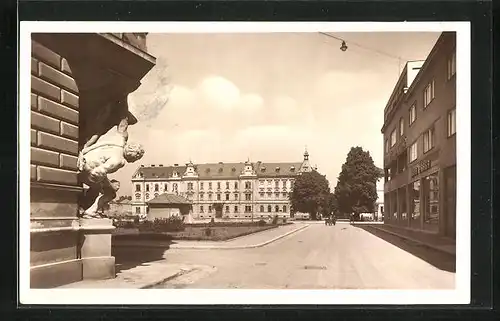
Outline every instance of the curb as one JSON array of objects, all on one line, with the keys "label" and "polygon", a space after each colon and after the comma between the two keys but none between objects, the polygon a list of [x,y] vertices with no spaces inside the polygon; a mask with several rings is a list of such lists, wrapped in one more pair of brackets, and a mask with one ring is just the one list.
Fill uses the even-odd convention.
[{"label": "curb", "polygon": [[185,274],[190,273],[197,270],[197,268],[191,268],[193,269],[183,270],[182,270],[174,274],[164,278],[158,281],[153,282],[139,287],[139,289],[149,289],[158,285],[162,284],[178,277]]},{"label": "curb", "polygon": [[429,244],[401,234],[383,229],[375,226],[371,226],[372,228],[382,232],[385,233],[404,239],[408,240],[422,246],[447,254],[447,255],[456,256],[456,253],[453,252],[440,247]]},{"label": "curb", "polygon": [[191,246],[174,246],[176,245],[169,247],[172,249],[228,249],[244,249],[257,248],[262,247],[278,240],[292,234],[309,227],[309,225],[307,224],[284,234],[276,237],[270,240],[266,241],[262,243],[252,245],[230,246],[224,246],[214,245],[202,246],[204,245],[198,246],[195,245]]}]

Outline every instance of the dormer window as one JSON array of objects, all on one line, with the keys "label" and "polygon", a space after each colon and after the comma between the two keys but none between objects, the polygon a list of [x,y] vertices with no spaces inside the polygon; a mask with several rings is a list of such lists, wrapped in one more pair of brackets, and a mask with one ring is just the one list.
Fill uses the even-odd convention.
[{"label": "dormer window", "polygon": [[173,173],[173,177],[177,177],[178,175],[178,174],[175,170]]},{"label": "dormer window", "polygon": [[223,172],[223,168],[219,168],[218,172],[221,173]]},{"label": "dormer window", "polygon": [[265,172],[266,171],[266,167],[262,167],[261,170],[261,172]]},{"label": "dormer window", "polygon": [[232,172],[236,172],[236,168],[233,167],[232,170]]},{"label": "dormer window", "polygon": [[280,167],[276,167],[275,171],[276,169],[276,172],[278,172],[280,171]]},{"label": "dormer window", "polygon": [[291,166],[290,171],[293,172],[295,171],[295,167],[293,166]]},{"label": "dormer window", "polygon": [[208,168],[205,170],[207,174],[208,173],[210,172],[210,168]]}]

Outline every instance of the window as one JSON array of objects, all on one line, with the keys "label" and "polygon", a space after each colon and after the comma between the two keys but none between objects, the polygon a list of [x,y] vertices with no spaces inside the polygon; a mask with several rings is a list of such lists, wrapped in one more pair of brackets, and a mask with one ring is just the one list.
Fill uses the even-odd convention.
[{"label": "window", "polygon": [[267,211],[270,212],[272,211],[272,209],[271,205],[268,205]]},{"label": "window", "polygon": [[287,207],[285,204],[283,207],[283,212],[286,212],[287,211]]},{"label": "window", "polygon": [[227,201],[229,201],[230,195],[231,194],[226,194],[225,197]]},{"label": "window", "polygon": [[204,211],[204,207],[202,206],[200,206],[200,213],[203,213]]},{"label": "window", "polygon": [[415,103],[410,107],[409,116],[409,125],[413,124],[415,122],[416,118],[416,105]]},{"label": "window", "polygon": [[455,75],[456,71],[456,54],[454,51],[453,54],[449,57],[448,62],[447,75],[447,79],[449,80]]},{"label": "window", "polygon": [[238,194],[236,194],[238,193],[234,194],[234,199],[237,200],[238,200]]},{"label": "window", "polygon": [[208,212],[211,213],[212,211],[212,207],[210,204],[208,207]]},{"label": "window", "polygon": [[220,189],[221,187],[221,183],[219,182],[217,182],[217,189]]},{"label": "window", "polygon": [[250,201],[251,199],[251,195],[252,194],[249,193],[245,194],[245,199],[246,201]]},{"label": "window", "polygon": [[238,213],[238,206],[234,206],[234,212],[237,213]]},{"label": "window", "polygon": [[417,151],[417,142],[414,142],[410,147],[410,152],[409,150],[410,156],[410,163],[416,160],[418,156]]},{"label": "window", "polygon": [[157,192],[159,191],[159,186],[160,185],[156,184],[154,186],[154,191]]},{"label": "window", "polygon": [[428,152],[430,150],[434,147],[434,128],[431,128],[424,132],[423,137],[423,149],[424,153]]},{"label": "window", "polygon": [[279,212],[279,207],[277,204],[275,207],[275,212]]},{"label": "window", "polygon": [[211,201],[213,197],[212,194],[208,194],[209,201],[210,199]]},{"label": "window", "polygon": [[207,188],[212,189],[212,182],[207,183],[209,184],[209,187]]},{"label": "window", "polygon": [[424,108],[426,108],[434,98],[435,97],[434,86],[434,80],[433,80],[425,87],[424,92]]},{"label": "window", "polygon": [[229,213],[230,211],[229,207],[230,208],[231,207],[227,206],[224,208],[226,209],[226,213]]},{"label": "window", "polygon": [[141,212],[140,207],[136,207],[135,209],[135,213],[138,214],[142,213]]},{"label": "window", "polygon": [[217,200],[219,200],[220,202],[221,198],[221,194],[217,194]]},{"label": "window", "polygon": [[260,205],[260,212],[264,212],[264,206],[262,205]]},{"label": "window", "polygon": [[146,192],[149,192],[149,186],[150,185],[146,184]]},{"label": "window", "polygon": [[447,136],[449,137],[453,136],[456,132],[456,109],[452,109],[454,110],[449,111],[447,117]]},{"label": "window", "polygon": [[200,184],[200,190],[203,190],[204,188],[204,184],[202,181]]},{"label": "window", "polygon": [[236,181],[234,184],[234,189],[238,189],[238,184]]},{"label": "window", "polygon": [[390,146],[392,147],[396,144],[397,136],[396,129],[395,129],[391,132],[390,141]]},{"label": "window", "polygon": [[164,191],[167,192],[168,190],[168,184],[165,183],[164,186]]},{"label": "window", "polygon": [[227,189],[231,188],[228,186],[230,186],[229,182],[226,182],[226,189]]},{"label": "window", "polygon": [[387,138],[385,141],[385,153],[388,153],[389,151],[389,142]]},{"label": "window", "polygon": [[176,192],[178,191],[178,185],[179,184],[175,183],[173,185],[173,191]]},{"label": "window", "polygon": [[245,212],[247,213],[252,212],[252,206],[245,206]]},{"label": "window", "polygon": [[140,200],[141,196],[141,194],[140,193],[136,193],[135,196],[136,200]]},{"label": "window", "polygon": [[188,190],[193,190],[193,183],[189,182],[191,183],[188,183]]},{"label": "window", "polygon": [[404,118],[400,118],[399,123],[399,135],[402,136],[404,135]]},{"label": "window", "polygon": [[245,188],[247,189],[251,189],[251,182],[245,182]]},{"label": "window", "polygon": [[278,189],[279,185],[279,181],[275,181],[275,187],[277,187]]},{"label": "window", "polygon": [[141,185],[137,184],[136,187],[136,192],[141,192]]}]

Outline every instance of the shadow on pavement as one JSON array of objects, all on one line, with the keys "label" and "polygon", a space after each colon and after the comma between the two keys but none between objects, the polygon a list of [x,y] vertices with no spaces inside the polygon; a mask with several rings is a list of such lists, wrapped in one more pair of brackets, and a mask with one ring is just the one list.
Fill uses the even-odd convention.
[{"label": "shadow on pavement", "polygon": [[362,229],[407,252],[423,260],[441,270],[456,273],[456,259],[454,255],[449,254],[418,244],[412,241],[387,233],[365,225],[351,225],[355,227]]},{"label": "shadow on pavement", "polygon": [[[141,265],[148,262],[163,260],[165,251],[167,251],[173,243],[171,240],[163,240],[160,242],[154,242],[154,240],[134,240],[134,237],[121,235],[113,235],[112,240],[112,254],[115,258],[115,269],[116,273]],[[148,246],[149,242],[154,243],[154,246]]]}]

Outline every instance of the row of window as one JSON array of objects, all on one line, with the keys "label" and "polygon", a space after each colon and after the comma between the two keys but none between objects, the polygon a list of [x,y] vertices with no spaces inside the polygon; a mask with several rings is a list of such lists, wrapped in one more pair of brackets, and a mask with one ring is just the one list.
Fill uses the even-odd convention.
[{"label": "row of window", "polygon": [[[404,136],[404,127],[405,129],[404,117],[401,117],[398,124],[398,127],[393,129],[391,132],[389,140],[386,140],[385,145],[385,153],[388,153],[390,148],[396,144],[398,136],[398,129],[399,127],[399,137]],[[426,109],[430,103],[434,100],[435,96],[435,82],[433,78],[427,85],[424,89],[423,94],[423,108]],[[456,72],[456,55],[457,54],[453,53],[448,60],[447,73],[447,79],[450,80],[455,76]],[[409,127],[417,120],[417,114],[416,101],[411,106],[409,110]],[[448,134],[449,137],[454,134]],[[450,133],[450,129],[448,132]]]},{"label": "row of window", "polygon": [[[285,205],[282,206],[276,205],[274,207],[274,212],[287,212],[287,206]],[[252,211],[252,207],[251,205],[247,205],[246,207],[245,205],[245,212],[250,212]],[[264,205],[260,205],[259,210],[259,212],[263,212],[262,213],[266,212],[266,208]],[[205,208],[202,204],[199,208],[199,212],[201,213],[205,213]],[[226,204],[225,209],[225,213],[230,213],[230,206]],[[267,212],[273,212],[273,206],[269,205],[267,207]],[[233,213],[238,213],[239,211],[239,207],[234,205],[233,209],[234,209]],[[212,213],[212,206],[210,205],[209,204],[207,213]]]}]

